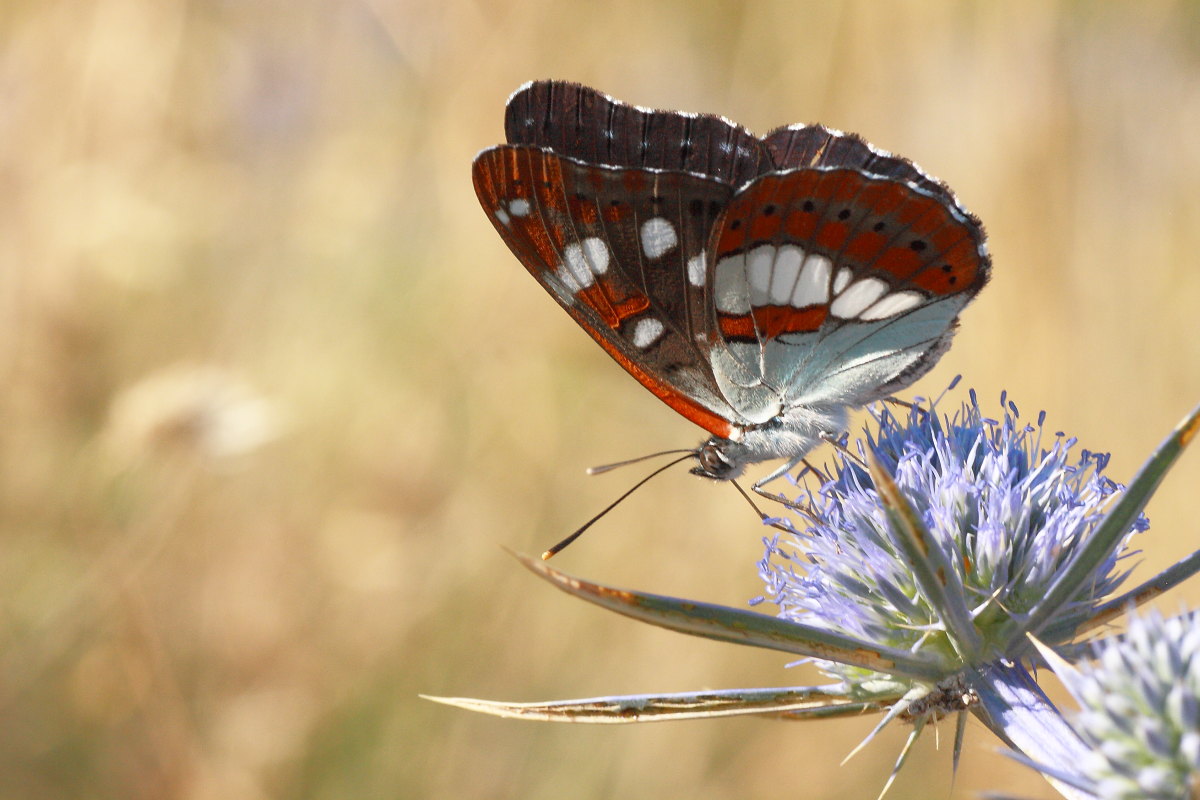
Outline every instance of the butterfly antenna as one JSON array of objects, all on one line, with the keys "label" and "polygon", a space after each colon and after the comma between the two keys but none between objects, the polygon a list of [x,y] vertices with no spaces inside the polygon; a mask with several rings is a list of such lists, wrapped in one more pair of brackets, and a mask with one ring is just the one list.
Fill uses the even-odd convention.
[{"label": "butterfly antenna", "polygon": [[687,450],[685,455],[671,461],[655,470],[640,480],[611,503],[570,535],[543,553],[541,558],[546,561],[563,550],[577,539],[590,527],[635,491],[654,477],[675,465],[695,456],[696,450]]},{"label": "butterfly antenna", "polygon": [[681,453],[694,455],[697,451],[693,449],[673,449],[645,455],[622,461],[588,468],[586,471],[588,475],[598,475],[619,468],[662,456],[666,455],[681,454]]}]

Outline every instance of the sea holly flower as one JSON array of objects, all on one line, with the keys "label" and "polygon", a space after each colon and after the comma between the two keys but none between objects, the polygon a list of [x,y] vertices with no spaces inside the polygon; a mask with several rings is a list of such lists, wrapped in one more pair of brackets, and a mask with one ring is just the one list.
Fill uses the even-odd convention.
[{"label": "sea holly flower", "polygon": [[[815,489],[806,489],[797,507],[804,510],[802,528],[772,536],[760,568],[769,599],[780,607],[779,617],[930,657],[945,675],[1001,658],[1020,661],[1031,648],[1024,635],[1029,615],[1048,593],[1063,569],[1074,561],[1121,487],[1103,474],[1109,456],[1077,448],[1076,440],[1044,430],[1044,413],[1035,426],[1021,422],[1016,406],[1002,396],[999,419],[986,418],[974,394],[954,415],[942,416],[914,405],[900,418],[887,407],[873,409],[874,425],[852,450],[838,450],[831,475]],[[1117,568],[1118,554],[1131,534],[1148,529],[1148,520],[1139,513],[1112,546],[1100,554],[1039,633],[1050,645],[1069,640],[1102,598],[1112,595],[1128,574]],[[879,677],[835,662],[821,662],[824,669],[850,685],[877,684]]]},{"label": "sea holly flower", "polygon": [[[879,407],[865,438],[839,450],[831,467],[806,476],[810,485],[785,516],[766,520],[781,532],[768,537],[760,571],[779,616],[603,586],[564,575],[535,559],[521,558],[524,564],[565,591],[642,621],[713,639],[780,650],[815,660],[836,682],[823,686],[733,690],[667,695],[635,695],[528,704],[441,698],[443,702],[497,715],[558,721],[625,722],[768,713],[803,719],[881,711],[880,727],[899,718],[914,728],[896,770],[927,722],[957,715],[956,761],[969,710],[1000,738],[1038,763],[1070,763],[1085,757],[1087,748],[1040,691],[1028,668],[1037,661],[1031,635],[1071,656],[1072,639],[1200,569],[1200,552],[1126,595],[1111,597],[1126,576],[1119,554],[1131,535],[1148,527],[1141,509],[1200,425],[1199,408],[1167,438],[1126,490],[1102,474],[1108,457],[1077,448],[1076,441],[1020,421],[1016,407],[1003,397],[997,418],[986,417],[972,392],[970,401],[950,416],[920,405],[899,416]],[[1060,791],[1073,798],[1095,795],[1052,777]]]},{"label": "sea holly flower", "polygon": [[1069,715],[1072,727],[1088,749],[1084,758],[1076,762],[1042,766],[1029,759],[1022,759],[1055,778],[1105,800],[1165,800],[1194,797],[1200,784],[1200,611],[1169,619],[1153,612],[1144,616],[1131,614],[1126,633],[1090,644],[1090,659],[1073,666],[1048,650],[1045,657],[1080,707],[1079,714]]}]

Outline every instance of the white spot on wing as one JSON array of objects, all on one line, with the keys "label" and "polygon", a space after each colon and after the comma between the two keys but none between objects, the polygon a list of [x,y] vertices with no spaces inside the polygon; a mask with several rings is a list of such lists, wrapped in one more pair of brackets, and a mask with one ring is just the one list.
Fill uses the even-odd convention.
[{"label": "white spot on wing", "polygon": [[718,311],[733,314],[744,314],[750,311],[748,288],[745,276],[746,262],[745,253],[721,259],[716,265],[715,272],[714,303]]},{"label": "white spot on wing", "polygon": [[773,245],[762,245],[747,253],[747,261],[746,274],[750,289],[750,303],[754,306],[765,305],[768,301],[773,266],[777,250]]},{"label": "white spot on wing", "polygon": [[791,305],[797,308],[802,308],[812,305],[828,303],[829,297],[829,281],[832,268],[832,261],[824,255],[814,253],[807,256],[803,264],[801,274],[791,298]]},{"label": "white spot on wing", "polygon": [[702,251],[701,253],[689,259],[686,264],[688,281],[692,285],[698,287],[704,286],[706,279],[706,255]]},{"label": "white spot on wing", "polygon": [[839,294],[848,285],[853,275],[852,271],[848,268],[844,267],[838,271],[833,286],[833,294]]},{"label": "white spot on wing", "polygon": [[582,241],[583,253],[592,272],[596,275],[604,274],[608,269],[610,258],[610,253],[607,246],[603,240],[597,237],[588,237]]},{"label": "white spot on wing", "polygon": [[[580,291],[582,287],[571,270],[566,265],[562,265],[556,270],[554,274],[564,290],[569,297],[573,297],[576,292]],[[559,293],[560,297],[563,294]]]},{"label": "white spot on wing", "polygon": [[837,317],[845,319],[857,317],[888,291],[888,284],[878,278],[863,278],[852,284],[834,300],[830,307],[830,313]]},{"label": "white spot on wing", "polygon": [[553,272],[555,287],[555,293],[561,298],[565,299],[569,302],[573,300],[575,294],[582,288],[571,270],[566,264],[558,266],[559,268]]},{"label": "white spot on wing", "polygon": [[674,249],[678,242],[677,234],[673,225],[663,217],[654,217],[647,220],[641,225],[640,233],[642,248],[646,256],[651,259],[657,259]]},{"label": "white spot on wing", "polygon": [[531,207],[529,201],[523,198],[517,198],[509,202],[509,211],[513,217],[525,217],[530,213]]},{"label": "white spot on wing", "polygon": [[564,263],[556,273],[568,289],[573,293],[591,286],[595,283],[595,276],[607,271],[610,261],[610,253],[604,241],[596,237],[588,237],[581,242],[568,244],[563,251]]},{"label": "white spot on wing", "polygon": [[911,291],[902,291],[888,294],[865,310],[859,316],[862,320],[875,320],[882,319],[900,314],[913,308],[920,304],[924,299],[921,294]]},{"label": "white spot on wing", "polygon": [[571,243],[564,248],[564,263],[558,272],[568,286],[574,285],[573,291],[589,287],[594,283],[595,278],[587,256],[581,243]]},{"label": "white spot on wing", "polygon": [[497,208],[494,213],[495,217],[506,227],[510,226],[511,219],[508,213],[502,208]]},{"label": "white spot on wing", "polygon": [[640,349],[645,349],[654,343],[664,333],[664,327],[662,322],[655,318],[647,317],[637,321],[633,333],[633,344]]},{"label": "white spot on wing", "polygon": [[770,302],[775,305],[787,305],[791,296],[805,256],[804,250],[794,245],[786,245],[779,248],[776,256],[770,290]]}]

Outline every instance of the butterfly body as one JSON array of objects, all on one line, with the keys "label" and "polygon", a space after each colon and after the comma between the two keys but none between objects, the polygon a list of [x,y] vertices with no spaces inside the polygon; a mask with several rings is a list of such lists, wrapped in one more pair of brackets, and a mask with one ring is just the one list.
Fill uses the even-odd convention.
[{"label": "butterfly body", "polygon": [[736,428],[729,437],[712,436],[697,449],[697,465],[692,470],[693,474],[717,480],[733,480],[740,476],[747,465],[764,461],[782,458],[786,459],[785,470],[802,458],[827,435],[835,435],[846,428],[848,415],[847,406],[830,406],[826,407],[795,407],[783,411],[777,416],[760,425]]},{"label": "butterfly body", "polygon": [[498,232],[534,277],[616,361],[663,401],[712,435],[696,451],[695,475],[721,480],[737,478],[749,464],[784,458],[785,464],[758,484],[789,469],[825,437],[845,431],[849,411],[906,387],[930,369],[950,345],[958,314],[983,286],[991,271],[982,228],[945,187],[905,160],[875,149],[857,137],[816,125],[784,127],[761,139],[722,117],[640,109],[576,84],[544,81],[527,84],[511,97],[505,114],[508,143],[480,152],[472,168],[476,193]]}]

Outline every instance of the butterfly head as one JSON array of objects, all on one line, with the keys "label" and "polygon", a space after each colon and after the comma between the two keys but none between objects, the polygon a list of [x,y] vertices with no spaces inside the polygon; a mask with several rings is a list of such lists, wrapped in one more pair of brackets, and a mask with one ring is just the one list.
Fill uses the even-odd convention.
[{"label": "butterfly head", "polygon": [[713,436],[703,443],[695,452],[697,465],[690,470],[691,474],[715,480],[728,481],[738,478],[743,472],[747,463],[744,445],[723,437]]}]

